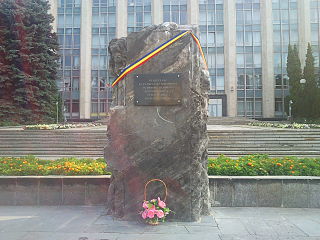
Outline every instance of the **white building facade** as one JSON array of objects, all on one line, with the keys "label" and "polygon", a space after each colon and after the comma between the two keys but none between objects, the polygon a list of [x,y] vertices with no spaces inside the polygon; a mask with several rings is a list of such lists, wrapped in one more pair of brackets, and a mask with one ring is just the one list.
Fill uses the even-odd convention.
[{"label": "white building facade", "polygon": [[209,111],[210,115],[218,117],[227,116],[232,117],[239,116],[251,118],[283,118],[287,116],[285,99],[289,91],[289,81],[286,70],[286,62],[289,43],[299,46],[301,62],[304,63],[307,44],[311,42],[317,66],[319,66],[320,26],[320,0],[49,0],[51,7],[51,13],[55,18],[54,29],[57,33],[60,45],[61,65],[59,72],[58,86],[64,99],[67,119],[99,119],[107,115],[111,102],[111,89],[110,85],[114,79],[108,73],[108,54],[107,49],[109,41],[114,38],[126,37],[130,32],[139,31],[145,26],[167,22],[175,22],[179,24],[198,25],[200,33],[199,37],[208,62],[210,77],[210,92]]}]

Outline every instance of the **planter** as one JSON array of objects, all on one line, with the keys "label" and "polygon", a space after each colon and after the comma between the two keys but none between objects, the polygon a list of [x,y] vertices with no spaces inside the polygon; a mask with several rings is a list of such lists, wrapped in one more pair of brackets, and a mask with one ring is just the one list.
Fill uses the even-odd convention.
[{"label": "planter", "polygon": [[[211,201],[213,207],[278,207],[311,208],[320,208],[320,177],[275,176],[261,177],[251,177],[209,176],[210,183]],[[0,176],[0,205],[102,205],[106,204],[107,191],[110,180],[110,176],[21,176]]]}]

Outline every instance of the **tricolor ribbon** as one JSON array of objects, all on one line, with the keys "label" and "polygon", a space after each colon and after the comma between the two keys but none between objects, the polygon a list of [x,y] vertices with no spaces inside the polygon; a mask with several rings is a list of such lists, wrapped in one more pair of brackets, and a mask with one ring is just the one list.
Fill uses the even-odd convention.
[{"label": "tricolor ribbon", "polygon": [[163,50],[174,43],[175,42],[180,39],[184,36],[188,34],[191,34],[198,47],[204,62],[206,69],[208,69],[207,64],[199,39],[189,30],[187,30],[175,36],[148,53],[136,61],[123,69],[120,73],[120,75],[116,78],[112,84],[112,88],[114,86],[125,77],[125,76],[139,67],[155,56]]}]

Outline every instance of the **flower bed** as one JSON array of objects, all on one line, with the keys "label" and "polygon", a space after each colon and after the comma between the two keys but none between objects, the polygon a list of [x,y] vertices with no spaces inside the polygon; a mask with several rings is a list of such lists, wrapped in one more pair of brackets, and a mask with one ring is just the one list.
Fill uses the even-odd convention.
[{"label": "flower bed", "polygon": [[0,158],[0,175],[9,176],[22,176],[33,175],[37,176],[58,175],[100,175],[111,174],[106,171],[106,165],[105,160],[101,158],[96,160],[90,159],[63,158],[54,161],[46,160],[41,160],[33,156],[29,156],[20,158],[4,157]]},{"label": "flower bed", "polygon": [[252,122],[247,125],[253,126],[268,127],[281,128],[298,129],[305,129],[320,128],[320,124],[308,124],[294,123],[290,124],[280,123],[260,122]]},{"label": "flower bed", "polygon": [[[222,155],[217,158],[210,158],[208,165],[208,175],[235,176],[320,176],[320,158],[315,159],[311,158],[283,157],[285,158],[271,158],[267,155],[250,155],[241,157],[237,159],[232,159]],[[72,176],[85,175],[107,175],[111,173],[107,171],[105,161],[101,158],[96,160],[90,159],[64,158],[53,161],[47,160],[41,160],[33,156],[17,158],[7,157],[0,157],[0,175],[7,176],[20,176],[33,175],[37,176],[58,175],[68,175]]]},{"label": "flower bed", "polygon": [[99,123],[78,123],[76,124],[43,124],[31,125],[27,125],[22,128],[25,130],[48,130],[63,129],[78,128],[91,127],[100,126],[103,124]]},{"label": "flower bed", "polygon": [[232,159],[222,155],[215,159],[209,159],[208,171],[209,175],[234,176],[320,176],[320,158],[315,159],[311,158],[283,157],[285,158],[271,158],[267,155],[250,155],[241,157],[237,159]]}]

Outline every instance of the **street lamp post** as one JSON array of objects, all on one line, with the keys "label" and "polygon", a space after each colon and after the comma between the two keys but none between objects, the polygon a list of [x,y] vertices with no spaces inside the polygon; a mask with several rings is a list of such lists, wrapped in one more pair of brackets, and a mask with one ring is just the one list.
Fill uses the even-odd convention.
[{"label": "street lamp post", "polygon": [[58,100],[56,103],[56,122],[58,125],[58,120],[59,116],[58,107],[59,103],[58,105]]},{"label": "street lamp post", "polygon": [[300,85],[301,83],[303,87],[306,82],[306,79],[300,79]]},{"label": "street lamp post", "polygon": [[292,116],[292,106],[293,102],[291,99],[289,102],[289,116],[288,117],[291,122]]}]

